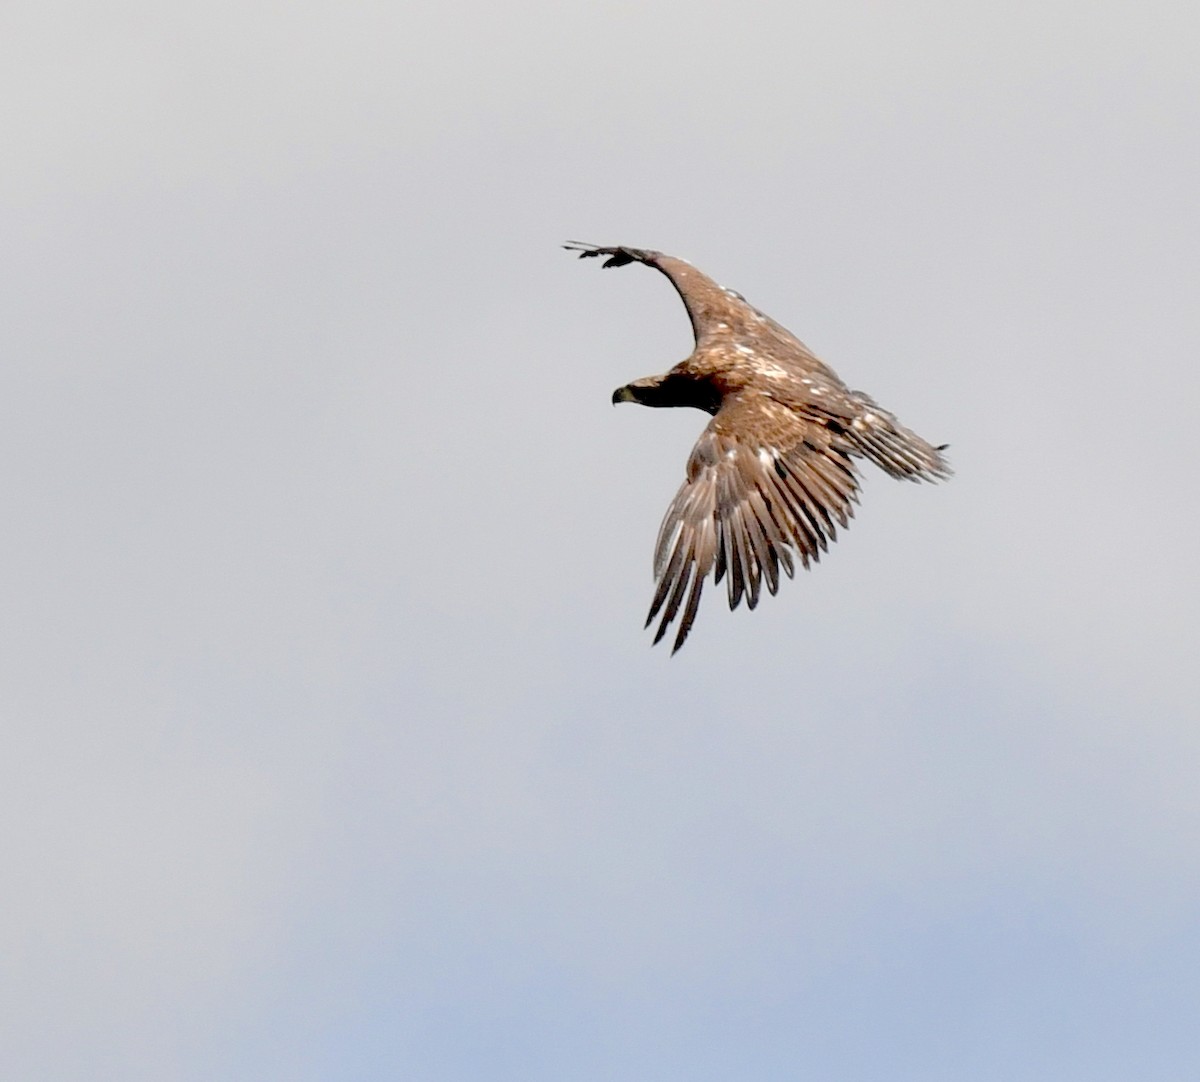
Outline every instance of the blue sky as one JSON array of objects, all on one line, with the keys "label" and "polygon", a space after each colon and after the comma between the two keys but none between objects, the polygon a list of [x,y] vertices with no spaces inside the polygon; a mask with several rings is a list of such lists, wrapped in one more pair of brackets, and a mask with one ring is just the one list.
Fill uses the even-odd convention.
[{"label": "blue sky", "polygon": [[[1178,1079],[1195,1073],[1200,865],[1195,454],[1200,218],[1195,16],[1186,5],[719,4],[221,4],[190,8],[131,3],[103,7],[8,4],[0,15],[0,182],[6,258],[0,270],[0,491],[4,491],[0,802],[3,891],[0,1074],[27,1079],[948,1079]],[[673,660],[642,632],[654,535],[704,418],[695,412],[611,408],[613,387],[664,370],[690,350],[688,321],[665,280],[639,267],[604,272],[557,249],[568,239],[653,246],[688,258],[790,327],[845,377],[949,452],[958,475],[947,486],[902,486],[868,470],[859,517],[824,560],[748,614],[709,594],[687,647]]]}]

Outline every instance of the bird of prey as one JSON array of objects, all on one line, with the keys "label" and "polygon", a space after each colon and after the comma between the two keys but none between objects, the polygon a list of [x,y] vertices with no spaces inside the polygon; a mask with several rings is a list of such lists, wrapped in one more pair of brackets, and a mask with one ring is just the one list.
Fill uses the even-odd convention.
[{"label": "bird of prey", "polygon": [[683,260],[655,251],[622,246],[602,247],[571,242],[563,246],[584,258],[603,257],[605,269],[640,262],[665,274],[683,301],[695,336],[694,352],[664,374],[635,380],[615,390],[612,403],[633,402],[652,407],[695,407],[713,415],[687,460],[686,479],[670,505],[657,536],[653,563],[656,587],[646,626],[662,613],[654,642],[659,642],[678,618],[673,654],[683,645],[695,619],[704,583],[711,572],[715,584],[725,578],[731,610],[745,597],[751,610],[757,605],[763,581],[771,594],[778,592],[781,569],[792,578],[797,558],[806,569],[836,537],[836,526],[847,527],[858,497],[857,458],[869,459],[892,477],[914,481],[944,479],[952,473],[942,451],[908,430],[864,393],[852,390],[788,330]]}]

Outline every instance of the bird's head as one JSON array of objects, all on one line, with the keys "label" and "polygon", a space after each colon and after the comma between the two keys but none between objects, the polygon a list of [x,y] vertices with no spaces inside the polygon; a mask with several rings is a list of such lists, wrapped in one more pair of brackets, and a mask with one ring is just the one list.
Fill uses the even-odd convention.
[{"label": "bird's head", "polygon": [[613,392],[612,399],[613,404],[628,402],[634,402],[639,404],[653,406],[667,404],[661,401],[663,378],[659,376],[640,379],[620,387]]},{"label": "bird's head", "polygon": [[720,395],[710,382],[694,378],[677,368],[665,374],[636,380],[617,389],[612,396],[612,403],[631,402],[650,407],[694,407],[712,414],[716,413],[721,401]]}]

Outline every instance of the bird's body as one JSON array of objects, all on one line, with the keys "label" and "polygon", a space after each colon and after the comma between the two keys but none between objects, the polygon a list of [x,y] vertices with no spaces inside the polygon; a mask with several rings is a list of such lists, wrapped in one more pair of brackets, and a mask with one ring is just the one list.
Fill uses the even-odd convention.
[{"label": "bird's body", "polygon": [[868,458],[892,476],[912,480],[936,480],[951,474],[941,451],[902,426],[864,394],[852,390],[789,331],[681,259],[648,250],[571,244],[566,246],[586,257],[606,256],[605,268],[639,262],[658,269],[671,281],[686,307],[696,339],[692,354],[664,374],[633,381],[614,392],[613,399],[660,407],[691,406],[713,415],[687,462],[686,480],[670,506],[659,532],[653,563],[657,588],[646,625],[662,612],[655,643],[679,617],[673,652],[683,644],[693,623],[706,577],[712,572],[717,583],[726,578],[730,608],[736,608],[744,595],[753,609],[764,580],[770,593],[778,591],[780,566],[791,578],[796,556],[806,568],[836,537],[836,526],[847,526],[858,498],[856,458]]}]

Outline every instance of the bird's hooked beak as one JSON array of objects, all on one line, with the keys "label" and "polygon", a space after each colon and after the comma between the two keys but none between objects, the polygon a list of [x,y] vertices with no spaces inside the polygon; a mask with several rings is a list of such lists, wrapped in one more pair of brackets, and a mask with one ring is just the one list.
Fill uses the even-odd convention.
[{"label": "bird's hooked beak", "polygon": [[634,390],[630,385],[625,385],[614,391],[612,397],[612,403],[615,405],[623,402],[636,401],[638,400]]}]

